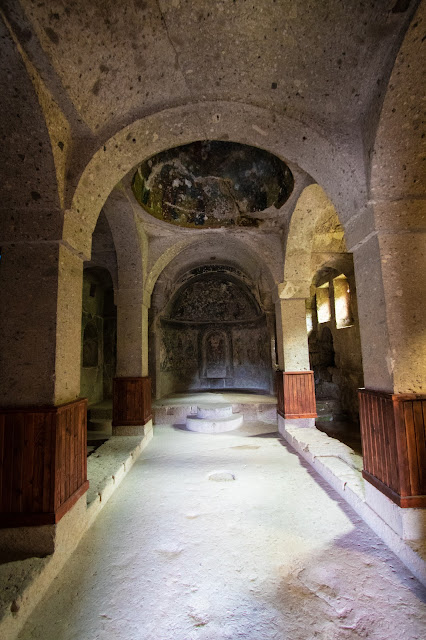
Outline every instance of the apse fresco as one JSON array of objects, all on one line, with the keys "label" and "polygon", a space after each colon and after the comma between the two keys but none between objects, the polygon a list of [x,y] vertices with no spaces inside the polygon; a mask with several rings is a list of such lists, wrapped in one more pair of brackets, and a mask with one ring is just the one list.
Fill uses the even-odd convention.
[{"label": "apse fresco", "polygon": [[133,192],[140,205],[155,218],[176,225],[193,228],[242,227],[256,227],[260,223],[255,214],[272,207],[279,209],[290,196],[294,185],[293,175],[285,163],[275,156],[261,149],[232,142],[216,141],[200,141],[162,152],[142,163],[134,175],[132,183]]},{"label": "apse fresco", "polygon": [[192,277],[178,289],[161,318],[158,330],[161,337],[159,360],[162,387],[174,392],[203,389],[231,388],[268,391],[271,383],[271,361],[269,348],[270,344],[265,313],[260,307],[252,290],[225,267],[217,266],[215,270],[194,270]]}]

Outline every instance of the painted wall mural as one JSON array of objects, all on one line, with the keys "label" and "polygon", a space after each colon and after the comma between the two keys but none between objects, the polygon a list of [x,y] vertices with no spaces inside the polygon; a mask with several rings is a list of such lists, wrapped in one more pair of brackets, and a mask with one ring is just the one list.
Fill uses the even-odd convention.
[{"label": "painted wall mural", "polygon": [[242,226],[256,227],[260,223],[255,214],[272,206],[278,209],[287,201],[294,187],[293,175],[287,165],[277,157],[261,149],[232,142],[218,141],[199,141],[162,152],[142,163],[134,175],[131,188],[139,204],[150,214],[160,220],[176,225],[193,228],[209,228]]},{"label": "painted wall mural", "polygon": [[159,320],[160,347],[159,352],[159,372],[163,394],[190,390],[226,388],[266,391],[271,390],[272,370],[270,351],[270,338],[267,328],[266,316],[250,289],[237,278],[225,273],[208,272],[191,279],[179,288]]}]

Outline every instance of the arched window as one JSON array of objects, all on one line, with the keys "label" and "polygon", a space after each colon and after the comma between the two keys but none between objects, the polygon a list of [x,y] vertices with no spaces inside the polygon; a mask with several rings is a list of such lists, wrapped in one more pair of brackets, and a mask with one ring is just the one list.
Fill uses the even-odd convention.
[{"label": "arched window", "polygon": [[327,283],[316,288],[316,302],[318,323],[325,323],[331,321],[331,311],[329,291],[329,284]]},{"label": "arched window", "polygon": [[333,279],[334,299],[335,312],[336,326],[338,329],[353,326],[353,319],[351,311],[350,290],[347,278],[342,274]]}]

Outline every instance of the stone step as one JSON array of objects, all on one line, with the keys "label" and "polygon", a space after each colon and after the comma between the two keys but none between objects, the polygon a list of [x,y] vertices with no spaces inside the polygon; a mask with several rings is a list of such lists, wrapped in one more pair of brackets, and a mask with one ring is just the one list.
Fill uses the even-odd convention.
[{"label": "stone step", "polygon": [[193,415],[187,416],[186,423],[187,430],[203,433],[220,433],[236,429],[242,425],[243,421],[243,415],[237,413],[230,416],[219,418],[202,418]]},{"label": "stone step", "polygon": [[94,405],[88,408],[88,418],[91,420],[112,420],[112,404],[107,405]]},{"label": "stone step", "polygon": [[197,416],[200,418],[208,418],[213,419],[220,418],[224,418],[232,416],[232,405],[224,403],[212,403],[208,404],[203,404],[197,405]]},{"label": "stone step", "polygon": [[94,431],[103,432],[111,434],[112,432],[112,419],[98,419],[90,418],[87,423],[87,431]]}]

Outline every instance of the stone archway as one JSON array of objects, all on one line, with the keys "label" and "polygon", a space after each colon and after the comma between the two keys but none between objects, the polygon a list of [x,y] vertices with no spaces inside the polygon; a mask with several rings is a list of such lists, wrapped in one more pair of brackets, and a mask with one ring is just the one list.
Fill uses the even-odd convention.
[{"label": "stone archway", "polygon": [[87,252],[96,217],[115,185],[140,162],[164,150],[199,140],[228,140],[261,148],[288,162],[290,167],[295,164],[323,185],[338,208],[344,220],[349,220],[363,204],[366,188],[360,159],[344,151],[335,149],[333,143],[306,124],[252,105],[219,101],[214,103],[204,102],[168,109],[136,121],[119,131],[102,145],[83,170],[70,202],[70,209],[65,213],[64,228],[64,239],[79,251]]}]

